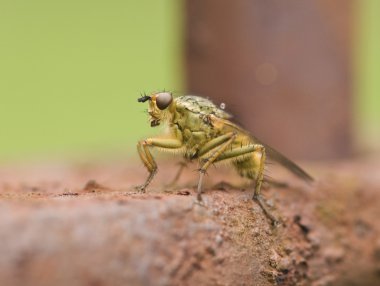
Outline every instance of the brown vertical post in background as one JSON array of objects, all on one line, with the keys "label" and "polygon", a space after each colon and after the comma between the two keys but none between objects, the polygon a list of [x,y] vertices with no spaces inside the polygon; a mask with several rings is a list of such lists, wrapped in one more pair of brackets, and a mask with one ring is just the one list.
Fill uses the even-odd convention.
[{"label": "brown vertical post in background", "polygon": [[349,155],[351,150],[351,40],[350,36],[352,19],[351,15],[352,1],[340,0],[335,1],[323,0],[304,1],[294,0],[283,1],[273,0],[238,0],[230,1],[208,0],[186,0],[186,58],[188,91],[211,98],[216,103],[226,102],[227,109],[233,113],[238,121],[255,135],[292,158],[311,159],[320,159],[339,158]]}]

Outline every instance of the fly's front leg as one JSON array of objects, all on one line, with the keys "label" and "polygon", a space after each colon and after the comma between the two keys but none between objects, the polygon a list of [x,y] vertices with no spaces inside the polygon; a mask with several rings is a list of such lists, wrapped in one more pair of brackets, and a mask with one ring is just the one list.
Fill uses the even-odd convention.
[{"label": "fly's front leg", "polygon": [[149,175],[144,184],[136,188],[141,192],[145,192],[146,187],[149,185],[157,171],[157,165],[153,157],[150,152],[149,147],[158,147],[170,149],[176,149],[182,147],[182,142],[177,139],[155,138],[149,138],[145,140],[139,141],[137,147],[138,153],[142,161],[149,172]]},{"label": "fly's front leg", "polygon": [[148,148],[147,148],[149,140],[148,138],[147,140],[141,141],[138,142],[137,148],[140,158],[149,172],[149,175],[146,180],[144,184],[141,185],[136,187],[137,190],[144,193],[147,186],[149,185],[157,171],[157,165]]},{"label": "fly's front leg", "polygon": [[[232,132],[223,135],[218,137],[211,140],[202,147],[197,155],[201,158],[201,166],[199,170],[200,174],[197,191],[197,197],[198,201],[202,201],[201,192],[202,194],[202,185],[204,174],[206,173],[207,169],[212,163],[216,161],[219,156],[232,144],[236,137],[236,133]],[[201,156],[206,154],[214,149],[214,151],[207,157]]]}]

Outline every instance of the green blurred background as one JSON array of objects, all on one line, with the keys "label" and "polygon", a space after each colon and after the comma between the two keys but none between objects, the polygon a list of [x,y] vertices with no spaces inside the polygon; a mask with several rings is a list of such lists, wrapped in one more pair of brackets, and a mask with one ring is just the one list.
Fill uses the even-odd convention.
[{"label": "green blurred background", "polygon": [[[134,154],[136,141],[151,132],[143,106],[135,101],[140,93],[163,89],[180,91],[184,90],[184,78],[182,54],[183,30],[183,1],[174,0],[106,1],[87,1],[83,0],[51,1],[44,0],[28,1],[12,1],[0,0],[0,128],[1,132],[0,149],[0,162],[44,156],[76,156],[80,154],[104,154],[115,153]],[[380,1],[374,0],[356,1],[354,12],[357,19],[355,23],[354,71],[356,139],[361,146],[377,147],[372,142],[378,142],[380,94],[380,39],[379,35],[380,25]]]},{"label": "green blurred background", "polygon": [[380,151],[380,19],[379,15],[380,9],[380,1],[376,0],[356,0],[354,7],[354,16],[357,20],[355,25],[354,44],[354,102],[355,139],[359,148]]},{"label": "green blurred background", "polygon": [[12,1],[0,0],[0,128],[1,132],[0,149],[0,160],[20,159],[33,156],[86,154],[122,150],[127,153],[134,151],[136,140],[150,132],[150,127],[147,123],[147,116],[143,112],[144,107],[135,102],[140,93],[162,89],[179,90],[182,86],[181,55],[181,1],[174,0],[104,1],[88,1],[84,0],[52,1],[45,0],[27,1]]}]

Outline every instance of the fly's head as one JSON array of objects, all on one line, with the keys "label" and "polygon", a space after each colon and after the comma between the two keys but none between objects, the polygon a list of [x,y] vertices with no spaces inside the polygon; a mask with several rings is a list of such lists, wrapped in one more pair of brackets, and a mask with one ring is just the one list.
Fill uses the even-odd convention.
[{"label": "fly's head", "polygon": [[150,95],[145,95],[141,96],[138,100],[138,102],[144,102],[148,101],[149,103],[148,109],[148,113],[150,117],[151,127],[159,126],[162,120],[163,122],[166,118],[167,119],[170,114],[170,107],[172,106],[173,102],[173,97],[171,93],[169,92],[157,92],[159,93],[154,93]]}]

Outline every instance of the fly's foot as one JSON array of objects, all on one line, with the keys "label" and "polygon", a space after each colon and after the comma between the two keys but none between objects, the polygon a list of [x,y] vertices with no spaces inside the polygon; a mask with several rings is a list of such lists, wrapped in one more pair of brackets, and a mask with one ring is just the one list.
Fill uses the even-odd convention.
[{"label": "fly's foot", "polygon": [[141,185],[137,186],[134,186],[134,190],[138,193],[146,193],[146,185]]},{"label": "fly's foot", "polygon": [[206,203],[200,195],[196,195],[198,196],[193,200],[193,205],[196,206],[202,207],[206,207]]},{"label": "fly's foot", "polygon": [[124,195],[128,196],[131,195],[145,193],[146,191],[146,186],[142,185],[137,185],[139,186],[132,186],[127,189],[129,190],[125,192]]},{"label": "fly's foot", "polygon": [[149,185],[152,180],[154,176],[157,172],[157,168],[154,168],[150,173],[144,184],[137,186],[133,187],[135,188],[133,189],[139,193],[146,193],[146,187]]},{"label": "fly's foot", "polygon": [[271,221],[272,225],[276,227],[282,224],[282,222],[271,213],[268,209],[265,202],[261,196],[259,195],[254,195],[253,198],[253,200],[257,202],[260,207],[267,218]]}]

